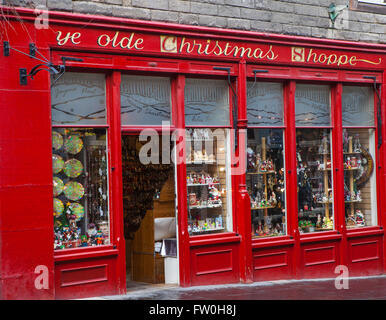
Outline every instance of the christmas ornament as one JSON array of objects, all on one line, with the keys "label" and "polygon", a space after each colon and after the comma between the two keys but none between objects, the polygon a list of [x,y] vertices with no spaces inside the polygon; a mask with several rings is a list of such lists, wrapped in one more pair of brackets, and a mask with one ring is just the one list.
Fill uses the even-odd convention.
[{"label": "christmas ornament", "polygon": [[84,193],[84,189],[83,185],[77,182],[72,181],[67,183],[66,184],[64,187],[64,193],[66,197],[70,200],[75,201],[79,200],[83,197]]},{"label": "christmas ornament", "polygon": [[82,172],[83,170],[83,166],[81,162],[79,160],[75,159],[70,159],[64,163],[64,168],[63,170],[66,175],[71,178],[75,178],[79,176]]},{"label": "christmas ornament", "polygon": [[83,146],[83,142],[81,138],[79,136],[75,135],[70,135],[66,140],[64,144],[64,147],[67,152],[71,154],[76,154],[80,152],[82,150]]},{"label": "christmas ornament", "polygon": [[53,172],[55,174],[57,174],[62,171],[62,170],[64,166],[64,162],[62,157],[58,155],[54,154],[53,154],[52,158]]},{"label": "christmas ornament", "polygon": [[64,184],[62,180],[60,178],[56,177],[54,177],[53,180],[53,193],[54,197],[58,196],[59,195],[63,192],[64,188]]},{"label": "christmas ornament", "polygon": [[59,132],[53,131],[52,134],[52,147],[56,150],[60,150],[63,145],[63,138],[61,134]]}]

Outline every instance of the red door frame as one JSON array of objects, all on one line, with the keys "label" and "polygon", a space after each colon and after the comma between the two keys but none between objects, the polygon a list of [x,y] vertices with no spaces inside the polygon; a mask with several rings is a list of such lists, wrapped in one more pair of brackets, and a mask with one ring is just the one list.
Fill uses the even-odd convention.
[{"label": "red door frame", "polygon": [[[212,70],[214,65],[230,66],[233,79],[237,78],[238,106],[238,128],[246,128],[246,116],[245,85],[246,77],[252,77],[251,68],[258,66],[269,70],[269,75],[259,74],[256,78],[282,79],[285,83],[285,106],[291,119],[285,117],[286,131],[287,199],[296,199],[296,163],[293,158],[296,153],[294,114],[294,95],[297,80],[318,81],[329,81],[336,84],[333,90],[333,96],[338,97],[336,101],[336,124],[340,123],[338,111],[342,83],[365,83],[370,84],[372,80],[363,80],[363,74],[377,75],[382,88],[382,118],[386,120],[386,77],[385,66],[367,65],[358,61],[356,66],[342,66],[339,70],[333,65],[310,64],[311,68],[301,63],[284,60],[252,64],[249,60],[238,57],[209,55],[203,56],[196,52],[190,56],[185,52],[178,56],[168,53],[155,52],[153,46],[145,56],[133,51],[129,59],[123,55],[114,55],[118,53],[125,54],[124,50],[114,48],[94,48],[87,43],[76,46],[77,38],[69,39],[74,43],[66,46],[57,44],[53,41],[52,34],[45,32],[35,39],[37,47],[52,50],[54,63],[61,63],[60,53],[85,57],[84,63],[68,62],[69,66],[81,68],[83,70],[110,70],[107,79],[107,102],[110,107],[107,112],[110,127],[109,142],[111,148],[116,151],[110,154],[110,188],[115,190],[112,195],[111,210],[115,212],[111,222],[113,245],[100,248],[87,248],[87,250],[55,253],[55,261],[59,263],[99,257],[116,257],[118,262],[114,265],[117,284],[117,293],[123,293],[125,289],[124,245],[122,220],[121,149],[120,103],[119,94],[120,70],[175,75],[175,79],[172,83],[172,100],[173,109],[176,113],[176,129],[185,128],[184,117],[184,86],[185,76],[191,74],[199,74],[203,77],[208,76],[227,76],[224,72]],[[378,197],[379,224],[381,228],[373,227],[347,232],[341,218],[337,217],[338,206],[335,213],[336,232],[312,236],[300,236],[297,227],[297,220],[294,214],[288,214],[288,236],[278,239],[265,239],[261,241],[249,241],[250,210],[246,204],[249,200],[245,193],[245,176],[232,177],[233,183],[234,232],[207,236],[189,237],[187,231],[186,210],[186,200],[183,196],[178,198],[179,224],[180,286],[188,286],[192,284],[192,250],[223,244],[236,244],[240,249],[238,258],[240,267],[239,276],[242,281],[248,282],[252,280],[253,259],[251,255],[252,249],[289,246],[293,253],[290,269],[293,277],[301,277],[301,246],[306,243],[328,240],[334,241],[342,238],[340,261],[348,263],[346,237],[371,237],[383,234],[383,227],[386,222],[382,198]],[[75,31],[81,26],[87,26],[87,31],[93,34],[99,30],[119,30],[123,32],[133,31],[149,35],[172,35],[189,37],[196,39],[208,38],[218,41],[255,44],[272,43],[286,53],[292,45],[332,52],[361,54],[372,59],[378,55],[384,57],[386,46],[378,44],[357,43],[346,41],[308,38],[192,26],[188,26],[96,16],[92,16],[93,22],[90,28],[90,15],[50,12],[50,21],[53,26]],[[385,172],[383,166],[386,156],[386,127],[382,126],[382,146],[377,155],[377,179],[379,195],[385,195]],[[17,12],[27,25],[31,29],[35,18],[33,10],[17,8]],[[177,165],[177,175],[182,194],[186,194],[186,167]],[[338,150],[334,150],[337,171],[334,180],[338,184],[343,176]],[[26,50],[28,46],[28,39],[12,38],[11,45]],[[0,57],[5,61],[18,61],[17,68],[25,63],[26,57],[13,55],[10,57]],[[14,13],[3,8],[6,16],[16,28],[21,28]],[[37,76],[35,80],[29,80],[29,87],[36,88],[46,80]],[[295,201],[288,201],[287,212],[297,212],[297,205]],[[238,154],[242,160],[245,156],[245,150],[239,148]],[[383,236],[382,244],[383,256],[386,246],[386,241]],[[342,193],[335,189],[335,197],[340,197]],[[334,134],[337,144],[341,138],[338,134]],[[383,258],[383,270],[386,270],[386,262]],[[340,128],[335,126],[334,131],[339,132]]]}]

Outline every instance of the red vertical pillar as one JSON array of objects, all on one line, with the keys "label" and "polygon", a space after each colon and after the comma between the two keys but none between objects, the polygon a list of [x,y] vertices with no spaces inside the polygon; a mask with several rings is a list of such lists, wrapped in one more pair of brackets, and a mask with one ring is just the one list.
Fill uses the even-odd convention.
[{"label": "red vertical pillar", "polygon": [[107,115],[109,127],[109,159],[110,181],[109,179],[111,200],[110,205],[111,211],[110,219],[112,234],[111,242],[118,249],[117,268],[117,289],[118,293],[122,294],[126,293],[126,271],[125,242],[123,228],[123,213],[122,190],[122,157],[121,134],[120,92],[121,74],[115,71],[110,74],[107,79]]},{"label": "red vertical pillar", "polygon": [[177,159],[183,157],[184,157],[182,162],[177,160],[176,170],[177,182],[176,188],[177,192],[178,227],[178,249],[180,286],[185,287],[190,286],[191,281],[190,254],[189,234],[187,228],[188,223],[187,208],[187,197],[186,174],[186,167],[184,154],[183,150],[185,150],[184,142],[185,136],[184,96],[185,80],[185,76],[179,75],[172,81],[172,112],[174,125],[177,131],[176,137],[179,139],[176,141]]},{"label": "red vertical pillar", "polygon": [[296,137],[295,114],[295,99],[296,81],[289,81],[284,88],[285,101],[284,110],[284,119],[286,128],[285,135],[285,146],[286,154],[285,152],[286,170],[286,189],[287,225],[288,235],[295,240],[293,251],[293,257],[291,269],[292,269],[292,273],[295,278],[299,278],[300,262],[300,235],[298,229],[298,206],[297,177],[296,154]]},{"label": "red vertical pillar", "polygon": [[[237,215],[236,220],[238,224],[237,229],[241,237],[240,250],[240,275],[241,281],[247,283],[253,281],[253,268],[252,251],[251,228],[251,221],[250,198],[247,191],[245,182],[246,180],[245,172],[239,172],[240,174],[235,177],[234,182],[236,182],[238,187],[234,189],[237,192],[236,197]],[[238,143],[238,156],[239,162],[243,162],[243,165],[238,166],[246,168],[246,147],[247,113],[247,103],[246,99],[247,89],[246,66],[245,60],[242,60],[239,64],[239,69],[237,85],[238,109],[238,120],[237,127],[240,137],[241,131],[245,131],[245,143]]]},{"label": "red vertical pillar", "polygon": [[343,163],[344,161],[342,148],[343,144],[342,131],[342,84],[338,82],[332,89],[331,93],[332,103],[331,107],[332,119],[332,138],[333,166],[334,170],[333,174],[334,218],[335,225],[337,232],[342,234],[342,239],[340,247],[340,264],[347,266],[348,264],[348,253],[346,232],[345,213],[345,205],[343,200],[344,198],[344,170]]}]

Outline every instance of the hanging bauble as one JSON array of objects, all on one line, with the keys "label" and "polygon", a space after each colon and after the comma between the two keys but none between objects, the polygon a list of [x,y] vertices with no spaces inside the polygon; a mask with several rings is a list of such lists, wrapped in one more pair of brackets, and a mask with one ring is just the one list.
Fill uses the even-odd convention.
[{"label": "hanging bauble", "polygon": [[77,135],[69,135],[64,144],[64,147],[67,152],[71,154],[76,154],[80,152],[82,150],[83,146],[83,142],[81,138]]},{"label": "hanging bauble", "polygon": [[52,156],[53,174],[57,174],[62,171],[63,167],[64,167],[64,162],[62,157],[58,155],[54,154]]},{"label": "hanging bauble", "polygon": [[63,192],[64,187],[64,183],[63,182],[60,178],[56,177],[54,177],[53,180],[53,193],[54,197],[55,197],[59,195]]},{"label": "hanging bauble", "polygon": [[70,200],[75,201],[79,200],[83,197],[84,193],[84,188],[81,183],[76,182],[72,181],[67,183],[66,184],[64,187],[64,193],[66,197]]},{"label": "hanging bauble", "polygon": [[83,166],[81,162],[79,160],[75,159],[70,159],[64,163],[64,172],[67,176],[71,178],[75,178],[79,176],[82,172],[83,170]]}]

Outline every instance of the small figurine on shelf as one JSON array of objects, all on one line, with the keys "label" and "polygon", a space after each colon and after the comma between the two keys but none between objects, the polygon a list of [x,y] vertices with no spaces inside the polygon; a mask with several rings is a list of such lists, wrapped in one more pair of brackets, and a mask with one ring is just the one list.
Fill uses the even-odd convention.
[{"label": "small figurine on shelf", "polygon": [[316,227],[319,228],[323,227],[322,226],[322,221],[320,213],[319,215],[318,213],[317,218]]},{"label": "small figurine on shelf", "polygon": [[80,247],[87,247],[88,245],[88,240],[86,235],[82,235],[81,238],[81,242]]},{"label": "small figurine on shelf", "polygon": [[321,154],[327,154],[329,153],[328,148],[328,139],[327,135],[323,135],[322,141],[321,142],[321,146],[320,144],[318,152]]},{"label": "small figurine on shelf", "polygon": [[347,129],[343,129],[343,152],[346,153],[348,152],[349,142],[349,138],[348,134]]},{"label": "small figurine on shelf", "polygon": [[247,167],[250,171],[251,170],[255,169],[256,165],[255,160],[255,155],[254,151],[250,148],[248,146],[247,151]]},{"label": "small figurine on shelf", "polygon": [[354,146],[353,148],[355,153],[361,153],[362,150],[360,141],[359,136],[359,134],[356,134],[355,137]]},{"label": "small figurine on shelf", "polygon": [[360,210],[356,210],[355,216],[356,224],[356,225],[361,227],[364,226],[365,226],[365,219],[363,214]]}]

